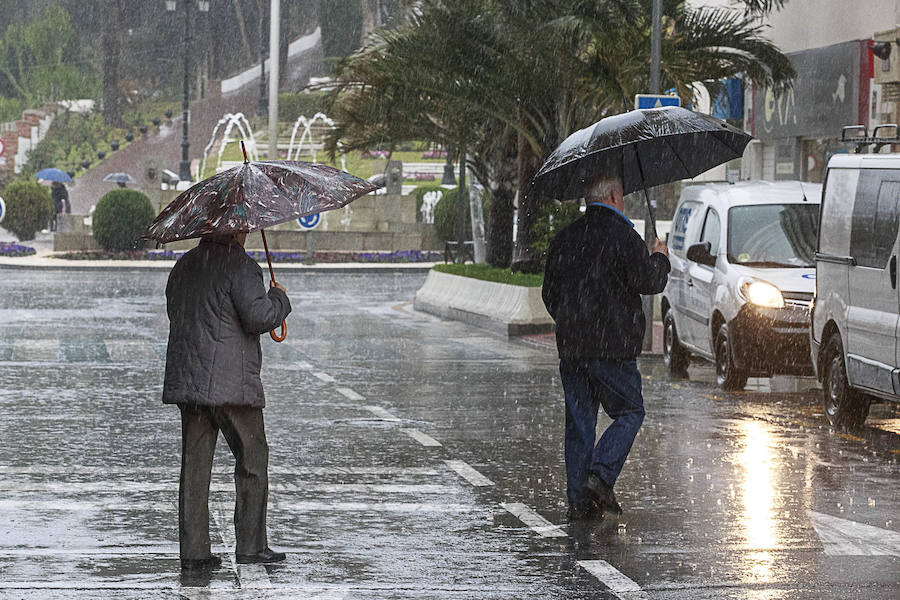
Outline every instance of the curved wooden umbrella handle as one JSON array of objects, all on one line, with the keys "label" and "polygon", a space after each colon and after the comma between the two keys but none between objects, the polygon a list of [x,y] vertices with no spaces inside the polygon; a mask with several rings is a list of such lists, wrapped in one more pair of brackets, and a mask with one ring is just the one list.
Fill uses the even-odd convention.
[{"label": "curved wooden umbrella handle", "polygon": [[270,330],[270,336],[272,340],[279,343],[283,341],[286,337],[286,325],[285,321],[282,321],[281,328],[281,333],[277,335],[275,330]]}]

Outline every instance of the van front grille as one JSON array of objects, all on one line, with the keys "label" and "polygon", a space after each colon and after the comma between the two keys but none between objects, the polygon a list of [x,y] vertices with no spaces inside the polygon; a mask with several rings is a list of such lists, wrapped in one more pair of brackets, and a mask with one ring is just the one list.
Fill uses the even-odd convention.
[{"label": "van front grille", "polygon": [[782,292],[786,306],[808,309],[813,296],[812,292]]}]

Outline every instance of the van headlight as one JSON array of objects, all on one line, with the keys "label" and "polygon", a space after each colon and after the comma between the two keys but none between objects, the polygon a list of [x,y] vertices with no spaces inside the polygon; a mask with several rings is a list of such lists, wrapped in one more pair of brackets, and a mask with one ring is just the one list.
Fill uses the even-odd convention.
[{"label": "van headlight", "polygon": [[749,302],[757,306],[768,308],[784,308],[784,299],[780,290],[772,284],[761,280],[749,279],[745,279],[739,284],[740,295]]}]

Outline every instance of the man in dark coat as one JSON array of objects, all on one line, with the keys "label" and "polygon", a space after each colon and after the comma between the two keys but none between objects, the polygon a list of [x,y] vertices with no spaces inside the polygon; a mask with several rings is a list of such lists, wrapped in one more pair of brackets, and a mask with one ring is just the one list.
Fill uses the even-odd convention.
[{"label": "man in dark coat", "polygon": [[[542,295],[548,311],[556,323],[556,337],[566,405],[565,453],[569,515],[572,520],[594,518],[606,512],[622,513],[612,490],[645,415],[641,390],[641,378],[635,360],[641,351],[645,327],[641,296],[660,293],[665,287],[670,268],[667,246],[656,239],[651,254],[625,214],[622,185],[617,177],[598,176],[592,183],[586,197],[586,214],[562,230],[552,241],[548,251]],[[613,421],[595,445],[595,429],[600,405]]]},{"label": "man in dark coat", "polygon": [[70,213],[71,211],[67,189],[63,183],[59,182],[52,182],[51,187],[51,197],[54,204],[55,213],[51,223],[51,231],[57,231],[57,215],[64,213]]},{"label": "man in dark coat", "polygon": [[213,568],[222,562],[210,552],[208,495],[216,441],[220,430],[236,459],[235,471],[236,503],[234,518],[237,563],[266,563],[284,560],[285,555],[268,548],[266,529],[268,451],[262,413],[265,401],[260,375],[262,358],[259,335],[278,327],[292,309],[284,288],[276,283],[266,292],[261,269],[244,251],[245,232],[225,237],[204,237],[196,248],[185,254],[172,269],[166,289],[167,309],[170,325],[162,402],[180,406],[182,424],[182,461],[179,496],[179,537],[182,568]]}]

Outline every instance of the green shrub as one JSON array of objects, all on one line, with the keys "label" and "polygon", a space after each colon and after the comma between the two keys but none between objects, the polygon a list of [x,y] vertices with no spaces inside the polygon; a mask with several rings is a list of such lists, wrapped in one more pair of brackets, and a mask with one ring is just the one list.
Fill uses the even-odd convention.
[{"label": "green shrub", "polygon": [[279,120],[292,123],[301,116],[312,118],[316,113],[321,112],[327,115],[328,107],[327,96],[327,92],[300,92],[296,93],[287,93],[279,94]]},{"label": "green shrub", "polygon": [[7,209],[5,217],[1,225],[6,229],[11,232],[21,241],[34,239],[36,232],[47,226],[54,214],[54,209],[49,188],[41,185],[33,180],[17,180],[8,185],[3,194]]},{"label": "green shrub", "polygon": [[540,254],[542,261],[548,249],[550,241],[565,227],[581,216],[580,205],[575,202],[568,202],[560,203],[551,200],[540,207],[539,216],[535,224],[535,231],[536,235],[534,247]]},{"label": "green shrub", "polygon": [[446,190],[438,183],[431,183],[418,186],[411,192],[416,198],[416,218],[417,222],[421,222],[422,217],[421,210],[424,200],[424,196],[428,193],[434,191],[441,191],[442,193]]},{"label": "green shrub", "polygon": [[488,281],[527,287],[540,287],[543,283],[543,274],[529,274],[513,272],[508,268],[498,268],[483,264],[439,264],[434,266],[434,270],[441,272]]},{"label": "green shrub", "polygon": [[140,248],[143,244],[139,239],[156,216],[154,207],[146,195],[136,190],[126,189],[116,189],[105,194],[98,203],[92,216],[93,238],[107,251],[120,251]]},{"label": "green shrub", "polygon": [[[456,223],[457,217],[457,204],[458,188],[445,189],[443,196],[436,205],[434,211],[434,223],[435,229],[440,239],[446,241],[457,241]],[[465,240],[472,240],[471,218],[469,202],[465,203]],[[482,197],[483,214],[486,221],[489,211],[489,196],[485,190]]]}]

